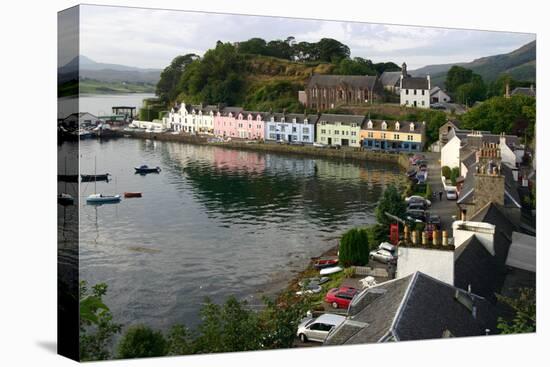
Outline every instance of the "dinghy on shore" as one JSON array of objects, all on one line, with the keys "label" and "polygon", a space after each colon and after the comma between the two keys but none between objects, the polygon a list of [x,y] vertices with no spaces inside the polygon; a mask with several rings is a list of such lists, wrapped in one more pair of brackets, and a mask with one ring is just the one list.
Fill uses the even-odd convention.
[{"label": "dinghy on shore", "polygon": [[340,266],[334,266],[336,267],[332,267],[321,269],[320,271],[320,275],[327,275],[336,273],[341,271],[344,269]]}]

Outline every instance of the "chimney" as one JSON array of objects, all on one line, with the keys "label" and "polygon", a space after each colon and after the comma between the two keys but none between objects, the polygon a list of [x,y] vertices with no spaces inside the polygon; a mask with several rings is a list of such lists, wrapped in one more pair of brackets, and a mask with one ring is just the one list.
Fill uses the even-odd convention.
[{"label": "chimney", "polygon": [[418,230],[413,230],[412,233],[412,242],[415,246],[418,242]]},{"label": "chimney", "polygon": [[447,246],[448,244],[448,237],[447,232],[448,231],[444,230],[442,232],[442,244],[443,246]]},{"label": "chimney", "polygon": [[408,225],[405,225],[404,228],[404,242],[407,243],[409,242],[409,229]]},{"label": "chimney", "polygon": [[403,62],[402,67],[402,76],[403,78],[407,78],[407,66],[405,62]]},{"label": "chimney", "polygon": [[438,246],[439,244],[439,231],[436,229],[434,229],[432,233],[433,244],[434,246]]},{"label": "chimney", "polygon": [[427,231],[422,231],[422,244],[423,246],[427,246],[428,244],[428,240],[427,242],[428,237],[427,235]]}]

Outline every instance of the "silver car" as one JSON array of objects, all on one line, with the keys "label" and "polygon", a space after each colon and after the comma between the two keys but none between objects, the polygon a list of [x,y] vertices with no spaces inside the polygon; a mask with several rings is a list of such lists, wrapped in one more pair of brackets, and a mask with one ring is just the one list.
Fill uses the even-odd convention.
[{"label": "silver car", "polygon": [[396,256],[395,256],[390,252],[386,250],[382,249],[377,249],[379,250],[374,250],[370,252],[370,259],[371,259],[384,263],[392,263],[396,262],[397,258]]},{"label": "silver car", "polygon": [[318,317],[305,320],[298,326],[297,335],[302,342],[313,341],[320,342],[324,342],[327,336],[332,329],[339,326],[346,318],[345,316],[330,314],[324,314]]}]

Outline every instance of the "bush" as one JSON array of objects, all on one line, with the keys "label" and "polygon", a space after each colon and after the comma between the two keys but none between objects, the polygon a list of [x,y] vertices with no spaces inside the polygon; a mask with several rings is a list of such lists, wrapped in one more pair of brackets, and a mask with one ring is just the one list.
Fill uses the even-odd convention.
[{"label": "bush", "polygon": [[431,185],[427,184],[426,183],[426,188],[425,195],[427,199],[430,199],[432,196],[432,190]]},{"label": "bush", "polygon": [[385,213],[387,212],[400,218],[404,218],[406,210],[406,204],[398,190],[394,185],[389,185],[385,190],[382,197],[379,202],[375,211],[376,218],[379,223],[387,226],[394,221],[387,217]]},{"label": "bush", "polygon": [[345,266],[356,265],[362,266],[367,264],[369,260],[369,254],[370,250],[369,246],[367,229],[362,228],[353,228],[345,233],[341,238],[339,252],[339,262]]},{"label": "bush", "polygon": [[442,176],[446,178],[447,179],[451,177],[451,171],[450,167],[446,166],[443,166],[441,172]]},{"label": "bush", "polygon": [[451,171],[450,178],[451,179],[451,183],[453,186],[456,185],[456,179],[459,177],[460,173],[459,169],[458,167],[454,167]]},{"label": "bush", "polygon": [[136,325],[129,328],[124,335],[118,345],[118,358],[131,358],[154,357],[163,356],[167,354],[168,350],[168,343],[161,332],[155,331],[148,327],[143,325]]}]

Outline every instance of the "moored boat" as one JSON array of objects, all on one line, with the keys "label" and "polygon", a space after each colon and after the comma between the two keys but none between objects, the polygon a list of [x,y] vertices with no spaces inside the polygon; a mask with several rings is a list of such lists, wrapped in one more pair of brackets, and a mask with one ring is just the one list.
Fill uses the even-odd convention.
[{"label": "moored boat", "polygon": [[107,181],[108,183],[110,174],[108,173],[104,174],[97,174],[91,175],[85,174],[81,174],[81,181],[84,182],[106,181]]},{"label": "moored boat", "polygon": [[73,205],[74,203],[74,199],[70,194],[64,193],[62,193],[58,195],[58,202],[59,204],[64,206]]},{"label": "moored boat", "polygon": [[142,193],[140,192],[124,192],[124,197],[127,198],[137,198],[142,197]]},{"label": "moored boat", "polygon": [[88,196],[86,200],[88,204],[94,204],[113,203],[117,203],[121,201],[121,196],[119,195],[110,195],[96,194],[92,194]]},{"label": "moored boat", "polygon": [[160,173],[161,169],[160,167],[149,167],[146,165],[142,165],[138,167],[134,167],[136,173],[144,174],[149,173]]},{"label": "moored boat", "polygon": [[326,275],[333,274],[339,272],[343,270],[343,268],[339,266],[334,266],[336,267],[331,267],[325,268],[320,270],[320,275]]},{"label": "moored boat", "polygon": [[332,258],[322,258],[315,261],[314,264],[313,264],[316,269],[323,269],[325,268],[334,266],[338,264],[338,258],[334,258],[330,257]]}]

